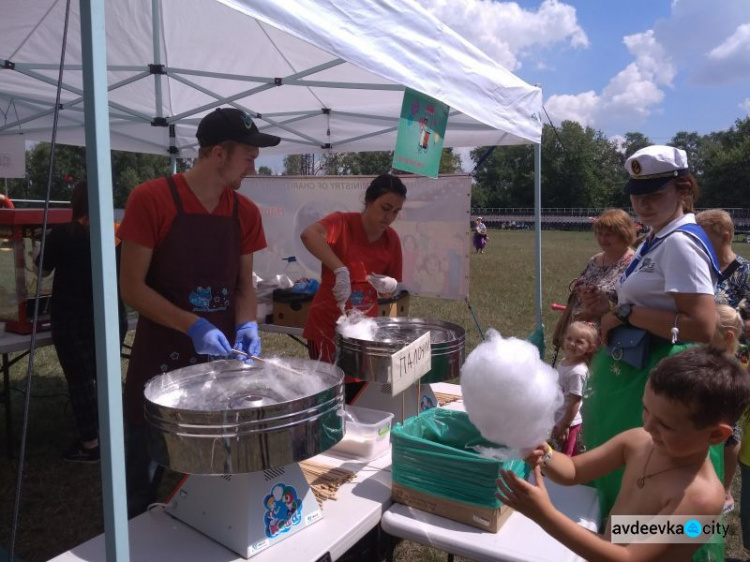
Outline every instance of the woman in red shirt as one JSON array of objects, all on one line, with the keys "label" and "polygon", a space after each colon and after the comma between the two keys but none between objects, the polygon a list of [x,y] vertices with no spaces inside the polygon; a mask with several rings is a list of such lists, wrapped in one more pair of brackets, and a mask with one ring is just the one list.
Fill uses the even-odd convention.
[{"label": "woman in red shirt", "polygon": [[[378,292],[387,293],[396,291],[396,281],[402,281],[402,255],[400,237],[390,225],[397,217],[406,199],[406,188],[399,177],[387,173],[374,179],[365,193],[365,209],[361,212],[336,212],[305,228],[301,235],[305,247],[322,262],[322,282],[314,298],[303,335],[307,339],[310,357],[332,363],[335,358],[335,322],[345,309],[357,308],[369,316],[377,316]],[[387,277],[376,279],[367,279],[372,274]]]}]

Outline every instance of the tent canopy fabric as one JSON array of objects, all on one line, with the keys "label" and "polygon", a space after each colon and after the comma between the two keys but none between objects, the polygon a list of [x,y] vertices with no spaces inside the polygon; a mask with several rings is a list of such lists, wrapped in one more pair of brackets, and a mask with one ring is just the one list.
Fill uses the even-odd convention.
[{"label": "tent canopy fabric", "polygon": [[[161,154],[169,153],[171,124],[178,157],[196,156],[195,129],[202,116],[216,107],[230,105],[249,111],[262,131],[283,137],[280,145],[262,150],[264,154],[318,153],[329,151],[393,150],[405,86],[447,103],[451,109],[444,146],[466,146],[540,143],[542,91],[516,78],[416,3],[402,0],[208,0],[106,0],[106,28],[111,144],[113,149]],[[0,24],[0,135],[22,135],[30,141],[50,140],[67,2],[63,0],[6,0]],[[85,145],[79,3],[72,1],[57,142]]]}]

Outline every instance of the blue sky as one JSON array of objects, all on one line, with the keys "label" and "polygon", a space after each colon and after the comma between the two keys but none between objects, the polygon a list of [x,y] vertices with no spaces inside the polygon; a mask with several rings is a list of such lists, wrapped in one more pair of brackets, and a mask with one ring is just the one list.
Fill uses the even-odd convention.
[{"label": "blue sky", "polygon": [[695,131],[702,134],[727,129],[750,112],[750,0],[523,0],[516,2],[481,0],[417,0],[425,7],[504,66],[529,83],[541,85],[547,110],[554,123],[564,119],[574,119],[614,137],[629,131],[643,132],[654,142],[667,142],[679,130]]},{"label": "blue sky", "polygon": [[[525,81],[542,86],[546,110],[555,124],[569,118],[601,131],[609,138],[618,138],[631,131],[642,132],[655,143],[667,143],[679,130],[704,134],[730,128],[736,120],[750,115],[750,0],[520,0],[516,2],[493,0],[415,0],[502,65]],[[458,150],[464,160],[464,168],[469,169],[468,150]],[[281,171],[276,162],[268,162],[276,171]]]}]

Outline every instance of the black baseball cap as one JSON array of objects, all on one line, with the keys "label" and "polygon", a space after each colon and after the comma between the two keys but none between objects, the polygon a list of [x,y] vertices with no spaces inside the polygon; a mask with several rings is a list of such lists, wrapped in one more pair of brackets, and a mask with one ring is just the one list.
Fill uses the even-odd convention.
[{"label": "black baseball cap", "polygon": [[212,146],[228,141],[234,141],[251,146],[262,148],[278,145],[281,139],[277,136],[261,133],[251,118],[246,112],[233,108],[218,108],[206,115],[200,122],[197,129],[196,136],[201,147]]}]

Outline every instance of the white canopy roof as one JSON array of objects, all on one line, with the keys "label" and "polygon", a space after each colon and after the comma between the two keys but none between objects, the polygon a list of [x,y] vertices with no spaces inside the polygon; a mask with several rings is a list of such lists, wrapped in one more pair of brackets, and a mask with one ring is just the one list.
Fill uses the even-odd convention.
[{"label": "white canopy roof", "polygon": [[[334,151],[393,150],[404,85],[436,98],[452,107],[444,146],[465,146],[540,143],[542,91],[518,79],[414,2],[403,0],[114,0],[105,2],[111,143],[113,149],[166,154],[170,143],[168,125],[175,125],[175,144],[181,156],[195,156],[195,129],[201,117],[216,106],[233,105],[251,112],[262,131],[283,137],[280,146],[264,149],[264,154],[277,154]],[[23,134],[28,140],[50,140],[66,5],[65,0],[4,0],[0,24],[0,110],[0,135]],[[72,2],[57,142],[84,145],[79,2]]]}]

